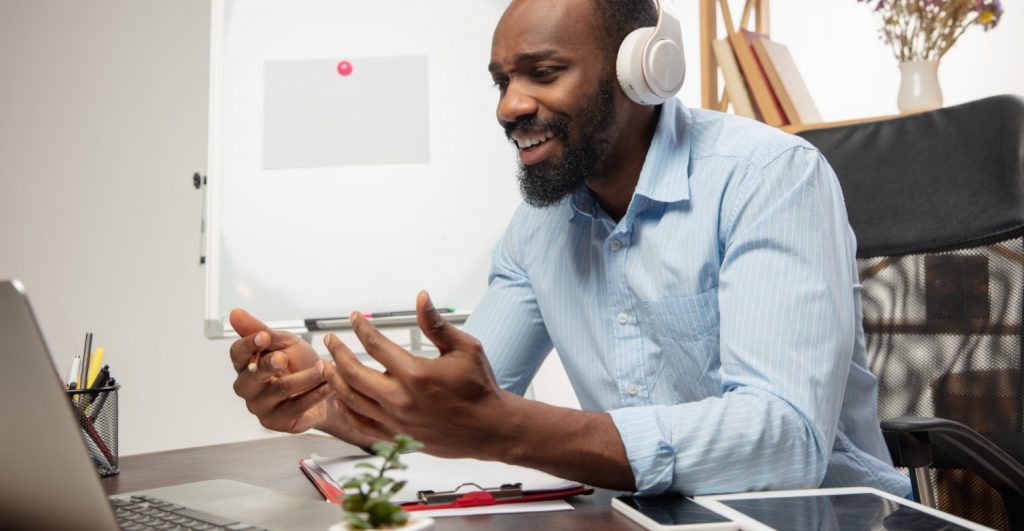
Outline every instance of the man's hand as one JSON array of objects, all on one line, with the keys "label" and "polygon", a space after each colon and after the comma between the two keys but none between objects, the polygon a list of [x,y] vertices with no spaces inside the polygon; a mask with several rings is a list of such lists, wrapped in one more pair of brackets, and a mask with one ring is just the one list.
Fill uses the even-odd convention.
[{"label": "man's hand", "polygon": [[368,353],[386,368],[384,373],[365,367],[334,334],[325,337],[325,343],[335,360],[336,367],[325,366],[325,377],[335,392],[336,407],[348,425],[374,438],[387,440],[396,434],[405,434],[424,443],[426,452],[441,456],[499,458],[508,439],[505,433],[512,424],[508,416],[513,409],[508,405],[517,397],[501,389],[497,384],[479,341],[454,327],[437,312],[426,293],[421,291],[416,303],[418,326],[439,349],[441,356],[437,360],[415,357],[385,337],[361,315],[354,313],[350,316],[354,331]]},{"label": "man's hand", "polygon": [[[234,384],[234,392],[244,399],[250,412],[257,416],[262,426],[273,430],[294,433],[327,426],[333,409],[333,402],[326,400],[333,392],[324,380],[324,363],[309,344],[291,333],[271,330],[263,323],[243,310],[235,308],[230,315],[230,323],[240,337],[230,348],[231,361],[238,375]],[[248,366],[254,354],[259,356],[255,372],[250,372]]]}]

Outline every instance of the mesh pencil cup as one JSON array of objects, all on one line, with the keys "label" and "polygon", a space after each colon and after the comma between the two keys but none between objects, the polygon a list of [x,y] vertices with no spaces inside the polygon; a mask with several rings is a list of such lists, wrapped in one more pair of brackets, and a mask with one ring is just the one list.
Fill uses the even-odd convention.
[{"label": "mesh pencil cup", "polygon": [[73,412],[80,427],[80,432],[92,459],[101,477],[113,476],[119,473],[118,454],[118,392],[120,384],[105,387],[81,390],[66,390],[71,403]]}]

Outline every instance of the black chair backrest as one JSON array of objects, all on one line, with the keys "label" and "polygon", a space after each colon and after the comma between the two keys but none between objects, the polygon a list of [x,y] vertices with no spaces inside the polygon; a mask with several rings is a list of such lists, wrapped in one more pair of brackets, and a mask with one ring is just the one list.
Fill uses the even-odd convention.
[{"label": "black chair backrest", "polygon": [[[879,414],[882,419],[909,416],[942,417],[958,421],[988,436],[1014,457],[1024,458],[1024,374],[1021,370],[1024,339],[1024,98],[1001,96],[892,120],[804,132],[800,135],[820,149],[833,167],[842,186],[851,223],[858,240],[858,264],[863,287],[864,323],[870,367],[879,380]],[[990,515],[1002,513],[1002,505],[984,483],[960,477],[963,471],[940,471],[937,483],[940,508],[997,527],[1006,527],[1005,514],[994,521]],[[937,461],[937,467],[954,465]]]}]

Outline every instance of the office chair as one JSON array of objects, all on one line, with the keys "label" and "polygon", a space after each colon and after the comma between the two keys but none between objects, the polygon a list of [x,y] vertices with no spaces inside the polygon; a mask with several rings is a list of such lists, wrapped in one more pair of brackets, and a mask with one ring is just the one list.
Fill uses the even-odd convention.
[{"label": "office chair", "polygon": [[856,235],[869,366],[879,381],[879,416],[895,465],[909,468],[918,501],[993,527],[1024,530],[1024,373],[1021,366],[1024,345],[1024,98],[999,95],[957,106],[885,121],[808,131],[799,134],[821,150],[834,168],[842,186],[851,224]]}]

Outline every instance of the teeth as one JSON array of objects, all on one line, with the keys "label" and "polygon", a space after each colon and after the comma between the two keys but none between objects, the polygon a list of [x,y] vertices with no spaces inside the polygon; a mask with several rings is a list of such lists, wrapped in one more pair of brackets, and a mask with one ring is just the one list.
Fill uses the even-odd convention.
[{"label": "teeth", "polygon": [[516,138],[517,145],[521,149],[526,149],[540,144],[550,139],[554,136],[553,132],[549,131],[544,133],[523,138]]}]

